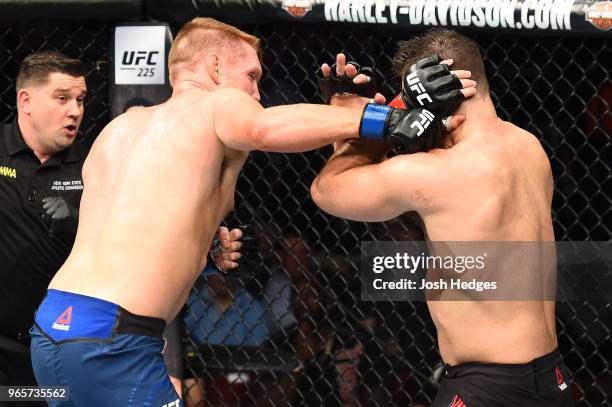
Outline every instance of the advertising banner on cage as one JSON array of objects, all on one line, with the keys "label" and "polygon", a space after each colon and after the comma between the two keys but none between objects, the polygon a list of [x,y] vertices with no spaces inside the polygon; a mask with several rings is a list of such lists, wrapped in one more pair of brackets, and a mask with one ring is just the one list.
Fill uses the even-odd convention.
[{"label": "advertising banner on cage", "polygon": [[337,24],[361,24],[422,30],[435,27],[471,30],[499,31],[521,33],[548,33],[557,34],[570,33],[610,35],[612,24],[612,1],[574,0],[370,0],[269,0],[265,1],[221,0],[203,0],[168,2],[149,0],[149,9],[184,18],[190,15],[214,16],[235,22],[252,23],[281,20],[312,22],[325,22]]}]

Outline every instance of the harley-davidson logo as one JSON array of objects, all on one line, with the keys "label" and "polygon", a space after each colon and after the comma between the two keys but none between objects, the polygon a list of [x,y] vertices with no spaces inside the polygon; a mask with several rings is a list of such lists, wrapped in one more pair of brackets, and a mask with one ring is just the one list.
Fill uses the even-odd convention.
[{"label": "harley-davidson logo", "polygon": [[608,1],[594,3],[589,6],[585,14],[585,19],[598,28],[605,31],[609,30],[612,26],[612,2]]},{"label": "harley-davidson logo", "polygon": [[308,12],[312,10],[312,6],[313,0],[282,0],[282,8],[290,14],[295,17],[300,18],[307,14]]}]

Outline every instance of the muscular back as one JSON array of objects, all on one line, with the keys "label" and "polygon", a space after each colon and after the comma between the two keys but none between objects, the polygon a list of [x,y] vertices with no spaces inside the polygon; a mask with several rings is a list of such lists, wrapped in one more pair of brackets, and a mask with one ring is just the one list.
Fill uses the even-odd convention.
[{"label": "muscular back", "polygon": [[217,138],[213,117],[212,94],[194,90],[173,98],[159,106],[129,112],[110,122],[96,141],[83,168],[84,191],[81,203],[79,226],[73,251],[49,287],[105,299],[116,303],[137,314],[171,319],[184,301],[193,282],[203,267],[216,228],[233,205],[234,190],[238,174],[246,158],[246,153],[227,148]]},{"label": "muscular back", "polygon": [[[448,177],[442,180],[428,195],[430,199],[425,210],[420,210],[430,241],[554,241],[551,216],[552,177],[547,157],[535,137],[509,123],[498,121],[498,125],[478,129],[465,140],[450,149],[433,151]],[[525,363],[556,348],[554,318],[554,303],[536,298],[531,301],[472,301],[467,297],[464,301],[429,301],[429,307],[438,331],[439,345],[444,360],[451,364],[467,362]],[[521,256],[506,253],[506,258],[488,271],[498,280],[512,282],[520,276],[535,283],[554,268],[554,259],[544,252],[535,255]]]},{"label": "muscular back", "polygon": [[425,222],[430,240],[452,240],[531,241],[554,240],[551,217],[552,177],[548,160],[537,139],[529,133],[509,123],[500,121],[496,127],[485,129],[478,129],[476,134],[450,149],[434,151],[443,167],[443,180],[427,194],[431,197],[426,209],[419,211]]}]

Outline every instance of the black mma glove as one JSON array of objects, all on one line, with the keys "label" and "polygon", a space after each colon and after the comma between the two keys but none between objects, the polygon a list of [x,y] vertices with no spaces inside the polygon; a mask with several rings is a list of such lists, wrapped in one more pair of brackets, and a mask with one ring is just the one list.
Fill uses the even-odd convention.
[{"label": "black mma glove", "polygon": [[316,73],[320,92],[325,103],[329,104],[332,96],[339,95],[355,95],[368,98],[373,98],[376,93],[376,84],[372,68],[368,67],[361,68],[359,64],[355,62],[347,62],[347,67],[349,64],[356,67],[357,71],[357,75],[362,74],[367,76],[371,79],[366,83],[357,85],[353,82],[353,78],[349,78],[345,75],[339,77],[336,74],[336,64],[332,65],[331,69],[331,73],[329,77],[325,78],[320,67]]},{"label": "black mma glove", "polygon": [[205,276],[220,274],[227,278],[241,278],[247,275],[252,275],[261,265],[263,261],[258,249],[259,245],[259,239],[254,227],[249,225],[240,225],[236,226],[242,231],[242,236],[238,241],[242,242],[242,246],[239,251],[242,256],[236,261],[239,265],[238,268],[226,270],[222,268],[216,263],[215,258],[216,254],[222,250],[222,246],[218,239],[214,239],[209,255],[209,259],[206,267],[204,271]]},{"label": "black mma glove", "polygon": [[430,150],[441,137],[442,133],[441,121],[429,110],[422,108],[415,108],[410,110],[398,109],[387,106],[375,104],[367,104],[364,109],[360,125],[360,137],[365,139],[385,141],[399,148],[402,153],[413,153]]},{"label": "black mma glove", "polygon": [[237,269],[233,269],[229,272],[236,272],[239,274],[253,274],[257,268],[261,266],[263,259],[259,251],[259,237],[254,226],[250,225],[240,225],[236,227],[241,229],[243,234],[242,236],[238,241],[242,242],[242,246],[240,250],[241,258],[236,261],[239,265]]},{"label": "black mma glove", "polygon": [[450,73],[449,67],[444,64],[439,64],[440,59],[438,55],[434,55],[422,59],[413,64],[403,78],[403,86],[401,95],[405,105],[409,109],[423,107],[441,117],[450,115],[460,104],[465,99],[461,92],[462,86],[460,79],[456,76]]}]

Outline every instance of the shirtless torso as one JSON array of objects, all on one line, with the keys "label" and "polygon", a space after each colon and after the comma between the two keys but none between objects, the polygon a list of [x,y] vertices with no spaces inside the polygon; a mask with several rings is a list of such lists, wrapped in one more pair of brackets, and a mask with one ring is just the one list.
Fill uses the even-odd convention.
[{"label": "shirtless torso", "polygon": [[[203,267],[217,227],[232,207],[236,180],[248,153],[225,147],[216,136],[213,124],[210,93],[201,91],[184,95],[159,106],[129,112],[118,118],[101,133],[87,158],[83,171],[84,182],[87,186],[81,202],[79,227],[72,253],[51,283],[50,288],[97,297],[120,305],[133,313],[170,320],[185,302],[193,282]],[[180,134],[163,130],[181,128]]]},{"label": "shirtless torso", "polygon": [[[313,185],[312,194],[318,205],[329,213],[350,219],[366,221],[379,221],[391,219],[410,210],[416,210],[423,219],[429,241],[554,241],[551,216],[552,176],[549,162],[538,140],[528,132],[497,118],[490,100],[482,105],[487,114],[472,113],[458,131],[452,148],[431,150],[426,153],[396,156],[373,166],[372,146],[355,144],[343,147],[329,162]],[[445,362],[451,365],[468,362],[509,363],[525,363],[557,348],[553,302],[537,298],[531,301],[445,301],[441,297],[427,303],[438,332],[440,351]],[[554,260],[547,258],[529,258],[530,264],[521,265],[536,273],[554,266]]]},{"label": "shirtless torso", "polygon": [[[495,126],[472,129],[469,138],[450,149],[433,151],[433,159],[445,161],[448,173],[454,175],[427,193],[432,205],[421,213],[430,241],[521,241],[540,242],[554,240],[550,207],[552,198],[552,176],[548,160],[537,139],[532,135],[509,123],[498,120]],[[445,362],[452,365],[469,362],[510,363],[526,363],[557,348],[554,311],[554,301],[542,301],[546,298],[532,298],[532,301],[429,301],[428,306],[437,329],[440,351]],[[536,250],[534,257],[508,259],[509,264],[499,266],[502,270],[495,270],[495,274],[512,273],[516,276],[521,273],[529,273],[536,282],[542,273],[554,266],[554,259],[548,256],[549,250]]]},{"label": "shirtless torso", "polygon": [[[417,213],[422,220],[430,256],[457,258],[466,255],[482,255],[486,259],[481,270],[453,270],[453,266],[427,265],[427,281],[441,284],[424,292],[437,331],[440,354],[446,365],[433,406],[539,406],[559,407],[572,405],[567,370],[557,349],[555,322],[555,296],[556,260],[551,210],[553,181],[549,160],[536,137],[498,117],[491,99],[478,44],[454,31],[437,29],[400,43],[393,62],[403,81],[402,91],[396,100],[412,108],[420,103],[434,109],[443,109],[436,101],[439,90],[423,92],[430,84],[439,83],[435,70],[421,74],[415,69],[426,54],[434,52],[471,72],[477,83],[475,96],[452,107],[453,117],[446,120],[447,131],[434,146],[444,147],[386,158],[387,148],[360,140],[335,145],[335,152],[311,187],[312,198],[324,210],[333,215],[358,221],[377,222]],[[449,280],[468,282],[497,282],[499,287],[482,296],[475,290],[453,288]],[[340,104],[355,103],[357,98],[352,99],[331,101]]]}]

